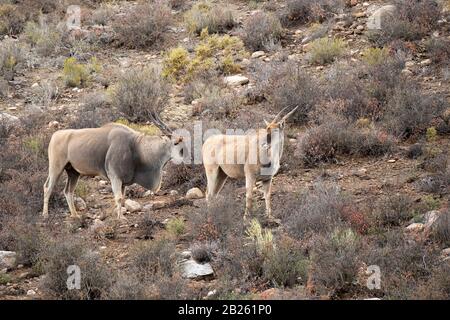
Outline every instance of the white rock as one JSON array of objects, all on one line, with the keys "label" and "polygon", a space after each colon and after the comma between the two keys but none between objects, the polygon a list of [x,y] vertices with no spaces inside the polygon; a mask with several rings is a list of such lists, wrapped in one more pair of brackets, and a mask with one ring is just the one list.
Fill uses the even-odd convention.
[{"label": "white rock", "polygon": [[224,82],[229,85],[232,86],[237,86],[246,84],[250,81],[249,80],[247,77],[240,75],[231,75],[233,76],[228,76],[224,78]]},{"label": "white rock", "polygon": [[420,223],[414,223],[410,224],[410,225],[406,227],[406,230],[410,232],[421,232],[424,228],[424,224]]},{"label": "white rock", "polygon": [[426,212],[424,218],[425,223],[424,225],[426,229],[428,229],[435,223],[438,218],[440,214],[441,213],[437,210]]},{"label": "white rock", "polygon": [[104,180],[100,180],[98,183],[100,187],[105,187],[108,183],[108,182]]},{"label": "white rock", "polygon": [[265,52],[263,51],[256,51],[252,53],[251,58],[255,58],[253,59],[259,58],[265,55]]},{"label": "white rock", "polygon": [[394,5],[385,5],[373,12],[370,16],[367,21],[367,29],[370,30],[379,30],[383,29],[383,23],[389,19],[392,19],[394,14],[395,14],[396,8]]},{"label": "white rock", "polygon": [[128,198],[125,202],[125,208],[131,213],[136,212],[142,210],[142,205],[136,201],[129,199]]},{"label": "white rock", "polygon": [[413,61],[409,61],[405,62],[405,67],[410,68],[414,66],[415,64],[415,62]]},{"label": "white rock", "polygon": [[180,254],[183,259],[190,259],[192,254],[191,255],[191,251],[187,250],[183,251]]},{"label": "white rock", "polygon": [[195,187],[196,188],[191,188],[191,189],[187,191],[186,196],[187,199],[199,199],[204,197],[203,193],[199,188]]},{"label": "white rock", "polygon": [[27,291],[27,295],[36,295],[36,292],[33,290],[31,289]]},{"label": "white rock", "polygon": [[177,196],[179,194],[177,190],[171,190],[169,194],[172,196]]},{"label": "white rock", "polygon": [[8,269],[12,269],[16,267],[17,263],[17,256],[16,252],[10,251],[0,251],[0,270],[6,268]]},{"label": "white rock", "polygon": [[183,277],[190,279],[196,279],[198,280],[203,278],[212,276],[214,275],[214,271],[209,263],[201,264],[200,264],[193,260],[188,260],[181,263]]},{"label": "white rock", "polygon": [[441,252],[441,255],[444,257],[449,257],[450,255],[450,247],[445,249],[444,248]]},{"label": "white rock", "polygon": [[432,60],[430,59],[426,59],[420,62],[421,67],[422,66],[427,66],[431,64],[432,62]]}]

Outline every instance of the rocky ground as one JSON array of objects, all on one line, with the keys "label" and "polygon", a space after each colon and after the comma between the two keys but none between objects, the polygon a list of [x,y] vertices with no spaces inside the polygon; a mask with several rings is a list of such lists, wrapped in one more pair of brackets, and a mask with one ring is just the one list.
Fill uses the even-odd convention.
[{"label": "rocky ground", "polygon": [[[68,228],[92,250],[98,252],[107,265],[116,270],[129,270],[130,255],[136,245],[167,236],[167,222],[180,217],[186,226],[175,239],[182,277],[189,279],[186,285],[198,290],[197,298],[213,298],[220,281],[213,263],[198,263],[191,256],[192,238],[190,234],[195,226],[189,217],[192,212],[204,206],[204,190],[166,187],[155,195],[138,186],[128,188],[125,216],[128,220],[117,222],[112,218],[113,198],[109,181],[98,178],[83,178],[81,182],[84,190],[75,203],[84,216],[83,221],[72,221],[67,216],[68,210],[65,204],[52,209],[50,221],[37,221],[42,228],[49,228],[53,235],[61,234]],[[115,83],[121,74],[132,68],[152,63],[161,64],[166,53],[161,49],[129,49],[104,46],[95,49],[95,56],[102,68],[97,80],[87,86],[67,88],[62,83],[60,74],[64,57],[33,58],[33,50],[28,51],[27,66],[23,65],[8,83],[9,88],[6,94],[0,97],[0,120],[5,119],[12,126],[18,126],[32,114],[44,112],[50,116],[43,133],[66,127],[71,118],[82,112],[83,100],[88,94],[107,90],[108,85]],[[407,195],[417,204],[430,201],[430,194],[419,190],[416,183],[429,175],[421,166],[424,159],[407,157],[408,150],[416,141],[398,141],[398,150],[389,154],[375,158],[339,157],[337,163],[325,164],[312,168],[286,164],[274,179],[273,200],[275,207],[284,202],[291,195],[314,189],[318,180],[335,184],[357,204],[369,208],[378,198],[393,194]],[[360,60],[365,49],[372,46],[365,35],[374,18],[389,1],[365,1],[351,0],[344,11],[325,22],[324,34],[342,38],[348,47],[347,54],[340,59],[353,63]],[[309,23],[285,28],[281,44],[282,50],[270,52],[259,50],[251,53],[241,62],[246,65],[256,62],[269,63],[286,54],[288,61],[299,62],[302,68],[318,78],[325,76],[333,64],[316,65],[305,62],[315,29]],[[0,299],[40,299],[50,297],[40,288],[45,275],[34,276],[33,268],[16,262],[14,253],[0,252]],[[428,53],[419,50],[408,58],[402,73],[418,82],[426,92],[444,94],[448,103],[450,96],[449,70],[434,65]],[[196,120],[202,120],[204,115],[195,111],[197,100],[187,103],[182,85],[174,84],[171,89],[170,98],[161,118],[173,127],[186,126]],[[420,217],[402,223],[396,230],[411,239],[425,238],[432,225],[440,214],[448,209],[449,193],[431,197],[437,204],[433,209],[422,212]],[[291,288],[256,286],[250,290],[253,298],[312,298],[305,283]],[[182,19],[183,9],[174,9],[175,22],[168,32],[167,47],[175,47],[178,43],[191,46],[198,42],[198,38],[187,31]],[[236,96],[242,97],[258,84],[253,70],[245,67],[238,76],[228,76],[223,79]],[[237,21],[242,24],[259,10],[264,9],[265,2],[235,1],[228,3],[235,13]],[[49,104],[36,100],[37,90],[42,87],[44,82],[57,84],[58,92]],[[271,117],[263,102],[250,105],[243,105],[250,118]],[[288,144],[295,146],[309,127],[292,125],[289,129]],[[441,135],[427,142],[427,147],[449,151],[450,141],[448,135]],[[450,39],[447,20],[441,19],[436,29],[427,38]],[[241,182],[229,182],[233,187],[227,190],[244,205],[245,191]],[[123,15],[136,4],[132,1],[110,3],[116,15]],[[76,31],[83,33],[98,33],[107,38],[112,31],[109,26],[93,26]],[[275,235],[283,233],[284,223],[269,227]],[[446,246],[440,245],[442,259],[449,261],[450,253]],[[349,298],[370,298],[371,294],[363,293]],[[52,113],[63,113],[63,117],[51,119]],[[261,207],[265,201],[259,196],[256,207]],[[286,5],[282,0],[273,4],[281,8]],[[142,226],[147,217],[151,227]],[[282,218],[283,214],[275,210],[275,217]],[[313,297],[330,298],[330,296],[322,295]],[[236,219],[241,219],[241,214],[236,213]],[[242,289],[236,289],[237,295]]]}]

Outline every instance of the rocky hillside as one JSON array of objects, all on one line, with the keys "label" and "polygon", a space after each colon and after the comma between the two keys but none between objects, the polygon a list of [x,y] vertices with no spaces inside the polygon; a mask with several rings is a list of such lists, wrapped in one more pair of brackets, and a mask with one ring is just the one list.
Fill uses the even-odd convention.
[{"label": "rocky hillside", "polygon": [[[449,156],[450,136],[450,1],[391,0],[387,1],[337,0],[197,1],[3,0],[0,7],[0,299],[446,299],[450,299],[450,160]],[[254,211],[244,224],[245,181],[228,180],[218,199],[208,207],[205,201],[206,178],[202,164],[166,165],[161,190],[155,194],[135,184],[126,189],[125,220],[114,220],[114,201],[110,182],[104,178],[83,177],[77,185],[75,204],[83,218],[71,220],[64,195],[65,173],[50,201],[50,218],[42,219],[42,190],[48,171],[47,147],[51,136],[58,129],[97,127],[109,122],[120,122],[148,135],[160,134],[149,116],[156,111],[170,127],[194,132],[194,125],[222,130],[261,128],[282,109],[300,106],[288,122],[281,168],[273,180],[272,209],[275,219],[267,219],[260,184],[255,188]],[[81,272],[81,289],[69,290],[66,285],[69,265],[78,265]]]}]

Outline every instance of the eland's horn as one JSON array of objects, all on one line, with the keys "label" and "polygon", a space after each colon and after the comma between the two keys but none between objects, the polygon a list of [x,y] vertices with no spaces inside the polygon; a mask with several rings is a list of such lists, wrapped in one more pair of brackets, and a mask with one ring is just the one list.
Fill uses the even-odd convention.
[{"label": "eland's horn", "polygon": [[281,115],[287,108],[288,107],[286,107],[282,109],[275,117],[272,121],[271,123],[275,123],[279,120],[278,119]]},{"label": "eland's horn", "polygon": [[297,105],[296,107],[283,117],[281,121],[284,121],[285,120],[290,116],[297,110],[299,106]]}]

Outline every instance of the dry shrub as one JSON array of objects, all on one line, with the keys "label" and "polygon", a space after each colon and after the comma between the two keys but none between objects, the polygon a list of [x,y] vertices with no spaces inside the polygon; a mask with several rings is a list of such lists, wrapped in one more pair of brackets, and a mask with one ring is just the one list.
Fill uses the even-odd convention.
[{"label": "dry shrub", "polygon": [[246,46],[250,49],[254,51],[261,50],[268,50],[272,48],[275,44],[279,43],[282,35],[282,28],[280,22],[276,16],[262,12],[258,12],[248,18],[245,22],[242,35],[242,38]]},{"label": "dry shrub", "polygon": [[26,25],[24,29],[24,33],[27,41],[34,47],[39,55],[45,56],[49,56],[57,52],[62,48],[63,44],[62,42],[63,38],[64,29],[61,25],[57,25],[46,22],[46,19],[40,18],[38,23],[33,21],[29,21]]},{"label": "dry shrub", "polygon": [[435,223],[433,224],[432,229],[432,236],[434,240],[441,243],[445,246],[449,246],[450,244],[450,210],[448,209],[447,209],[441,213]]},{"label": "dry shrub", "polygon": [[86,128],[94,128],[99,127],[107,123],[112,122],[118,118],[119,118],[119,112],[115,109],[111,108],[111,106],[107,98],[105,93],[97,91],[85,94],[82,98],[81,108],[75,112],[73,117],[68,120],[68,127],[75,129]]},{"label": "dry shrub", "polygon": [[161,112],[166,104],[168,95],[168,85],[161,77],[158,68],[153,65],[144,69],[132,69],[121,76],[113,91],[112,98],[112,102],[113,106],[123,113],[129,121],[135,121],[144,122],[152,119],[152,114]]},{"label": "dry shrub", "polygon": [[317,1],[313,0],[289,0],[286,5],[285,9],[280,12],[280,15],[282,23],[287,26],[298,24],[302,24],[310,22],[320,21],[321,22],[330,16],[334,13],[338,12],[344,5],[344,1],[322,0]]},{"label": "dry shrub", "polygon": [[389,227],[400,226],[404,223],[412,218],[414,213],[413,200],[407,195],[400,194],[398,195],[389,195],[382,198],[377,201],[371,213],[370,218],[373,225],[380,227]]},{"label": "dry shrub", "polygon": [[284,237],[277,242],[274,250],[269,253],[263,263],[263,278],[276,286],[291,287],[298,283],[306,283],[308,265],[308,261],[298,243],[286,237]]},{"label": "dry shrub", "polygon": [[185,13],[184,20],[188,31],[194,34],[200,35],[200,33],[206,28],[211,33],[221,33],[233,28],[236,23],[232,12],[229,8],[211,4],[208,2],[198,2],[190,10]]},{"label": "dry shrub", "polygon": [[20,33],[23,29],[24,24],[27,19],[27,15],[21,7],[17,5],[7,3],[0,3],[0,36],[7,35],[16,35]]},{"label": "dry shrub", "polygon": [[370,128],[359,128],[342,121],[332,121],[310,129],[304,134],[299,142],[298,150],[300,159],[304,165],[312,167],[322,162],[331,162],[336,161],[337,156],[349,155],[356,156],[379,156],[390,152],[394,147],[394,142],[392,138],[382,131]]},{"label": "dry shrub", "polygon": [[436,267],[432,270],[432,274],[429,279],[416,288],[412,294],[412,299],[427,300],[447,300],[450,296],[450,263],[442,263],[441,265]]},{"label": "dry shrub", "polygon": [[445,38],[431,38],[426,42],[426,46],[429,53],[430,58],[437,64],[443,66],[448,65],[450,62],[450,40]]},{"label": "dry shrub", "polygon": [[382,120],[384,125],[389,132],[398,137],[404,139],[417,134],[425,132],[430,125],[432,119],[439,116],[444,108],[446,102],[441,97],[427,94],[423,92],[417,84],[406,81],[398,83],[387,103],[385,114]]},{"label": "dry shrub", "polygon": [[18,45],[15,41],[11,40],[5,40],[0,43],[0,75],[6,80],[13,80],[16,70],[20,64],[24,61],[24,56],[23,51],[20,45]]},{"label": "dry shrub", "polygon": [[286,200],[277,210],[283,216],[288,234],[297,239],[302,239],[315,233],[320,234],[326,233],[333,229],[342,222],[342,215],[343,209],[347,206],[348,200],[342,196],[338,188],[334,186],[317,183],[312,191],[305,192]]},{"label": "dry shrub", "polygon": [[431,276],[433,268],[437,264],[438,253],[432,248],[428,248],[422,243],[407,238],[403,233],[397,230],[393,230],[388,232],[380,234],[376,237],[371,245],[371,250],[366,250],[364,259],[367,265],[378,265],[382,273],[382,278],[381,289],[384,294],[385,299],[411,299],[415,294],[419,284]]},{"label": "dry shrub", "polygon": [[[84,245],[74,239],[65,239],[61,238],[56,240],[55,242],[47,247],[42,256],[44,263],[44,267],[47,273],[42,285],[42,289],[53,298],[62,299],[84,299],[82,300],[102,299],[106,298],[112,285],[113,279],[110,270],[105,267],[98,254],[87,250]],[[67,268],[72,265],[79,266],[81,273],[81,288],[78,290],[69,290],[67,284],[68,277]]]},{"label": "dry shrub", "polygon": [[285,63],[281,65],[274,64],[269,67],[270,69],[266,71],[268,75],[260,75],[266,79],[262,79],[265,86],[264,90],[264,95],[268,100],[272,106],[276,108],[275,112],[277,113],[286,106],[288,111],[298,106],[297,111],[291,116],[290,120],[301,124],[307,121],[309,113],[313,108],[319,95],[320,97],[320,90],[315,80],[306,73],[301,70],[299,66],[291,63]]},{"label": "dry shrub", "polygon": [[132,255],[132,265],[135,271],[134,271],[140,280],[147,281],[145,280],[153,279],[158,276],[165,276],[169,277],[173,276],[174,272],[176,256],[175,253],[175,245],[171,240],[162,238],[160,240],[144,243],[136,247]]},{"label": "dry shrub", "polygon": [[362,239],[350,229],[346,228],[336,228],[333,232],[325,236],[316,236],[314,240],[314,244],[312,248],[311,257],[311,267],[309,275],[310,279],[318,293],[326,293],[332,291],[344,290],[353,284],[357,280],[358,272],[362,262],[360,257],[362,249]]},{"label": "dry shrub", "polygon": [[158,1],[150,2],[137,5],[130,13],[115,21],[113,27],[117,36],[118,45],[122,45],[129,48],[144,48],[158,46],[164,41],[166,34],[166,30],[172,21],[172,17],[171,10],[164,1]]},{"label": "dry shrub", "polygon": [[175,188],[181,192],[185,193],[188,190],[194,187],[198,187],[201,189],[206,189],[206,177],[204,173],[204,169],[203,165],[189,164],[178,164],[168,163],[165,169],[165,175],[163,181],[163,189],[173,189]]},{"label": "dry shrub", "polygon": [[385,19],[381,30],[369,34],[369,39],[378,44],[382,45],[388,43],[397,39],[401,39],[409,41],[419,39],[435,28],[440,17],[441,7],[438,1],[432,0],[427,1],[415,0],[396,0],[392,2],[396,7],[395,18],[391,18]]}]

